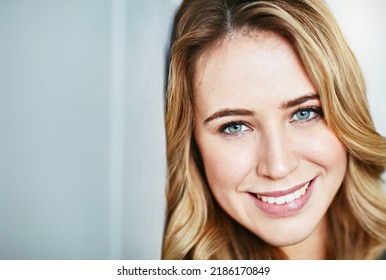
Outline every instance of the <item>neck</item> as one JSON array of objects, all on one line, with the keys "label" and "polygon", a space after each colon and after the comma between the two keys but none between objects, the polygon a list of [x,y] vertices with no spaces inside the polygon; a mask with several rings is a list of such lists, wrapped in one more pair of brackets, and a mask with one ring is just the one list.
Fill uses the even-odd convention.
[{"label": "neck", "polygon": [[288,255],[289,259],[298,260],[321,260],[326,259],[327,255],[327,249],[326,251],[327,246],[326,242],[327,224],[326,217],[324,217],[312,234],[307,238],[301,242],[295,245],[287,246],[280,248]]}]

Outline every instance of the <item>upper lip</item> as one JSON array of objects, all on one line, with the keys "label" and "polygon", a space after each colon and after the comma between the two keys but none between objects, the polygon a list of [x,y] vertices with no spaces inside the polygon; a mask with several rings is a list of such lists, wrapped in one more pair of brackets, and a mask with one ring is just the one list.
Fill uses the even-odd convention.
[{"label": "upper lip", "polygon": [[260,196],[275,197],[279,197],[284,196],[288,194],[293,193],[298,190],[305,186],[307,184],[313,180],[311,180],[303,183],[290,188],[285,190],[279,191],[265,192],[261,192],[255,193]]}]

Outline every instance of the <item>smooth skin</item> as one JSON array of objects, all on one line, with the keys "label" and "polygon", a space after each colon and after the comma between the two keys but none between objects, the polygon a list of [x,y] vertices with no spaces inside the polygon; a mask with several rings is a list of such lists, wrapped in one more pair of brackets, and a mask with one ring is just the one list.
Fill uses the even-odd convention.
[{"label": "smooth skin", "polygon": [[[232,218],[268,243],[282,248],[291,259],[322,259],[326,257],[326,221],[325,214],[342,183],[347,168],[347,153],[344,146],[325,123],[318,94],[307,75],[297,55],[289,43],[283,38],[271,32],[250,33],[246,34],[238,32],[227,37],[208,52],[200,56],[195,69],[194,109],[195,119],[194,136],[203,160],[206,175],[210,189],[218,203]],[[275,196],[282,191],[286,192],[290,189],[301,186],[311,181],[312,188],[307,191],[310,198],[299,207],[289,207],[296,202],[275,207],[280,210],[272,213],[259,206],[256,195],[265,194]]]}]

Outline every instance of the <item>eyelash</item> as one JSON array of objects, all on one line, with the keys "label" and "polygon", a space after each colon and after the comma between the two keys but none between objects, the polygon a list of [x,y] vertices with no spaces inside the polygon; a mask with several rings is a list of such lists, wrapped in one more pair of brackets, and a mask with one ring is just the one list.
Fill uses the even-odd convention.
[{"label": "eyelash", "polygon": [[[302,107],[304,108],[299,108],[291,114],[290,122],[306,123],[319,118],[323,118],[323,112],[321,108],[319,107]],[[222,125],[219,130],[222,133],[231,136],[237,136],[241,134],[246,130],[250,129],[250,126],[243,121],[232,121]],[[316,114],[310,118],[303,120],[294,120],[295,115],[300,112],[310,112]],[[233,126],[244,126],[247,128],[242,131],[233,133],[231,132],[225,132],[225,130]]]},{"label": "eyelash", "polygon": [[[291,115],[291,123],[293,122],[306,123],[316,119],[323,118],[323,113],[322,108],[318,107],[302,107],[304,108],[299,108],[294,112]],[[307,112],[314,113],[315,115],[305,120],[294,120],[295,115],[301,112]]]},{"label": "eyelash", "polygon": [[228,129],[233,126],[238,126],[238,125],[247,127],[247,129],[250,129],[249,125],[242,121],[232,121],[227,123],[226,123],[221,126],[220,128],[220,132],[225,134],[228,135],[235,136],[239,135],[245,131],[245,130],[238,132],[234,133],[230,132],[225,132],[226,129]]},{"label": "eyelash", "polygon": [[[303,107],[299,108],[291,114],[291,121],[289,122],[295,122],[306,123],[318,118],[323,118],[323,112],[321,108],[316,106],[317,107]],[[304,111],[303,112],[305,111],[314,113],[315,115],[308,119],[304,120],[295,120],[293,119],[297,113]]]}]

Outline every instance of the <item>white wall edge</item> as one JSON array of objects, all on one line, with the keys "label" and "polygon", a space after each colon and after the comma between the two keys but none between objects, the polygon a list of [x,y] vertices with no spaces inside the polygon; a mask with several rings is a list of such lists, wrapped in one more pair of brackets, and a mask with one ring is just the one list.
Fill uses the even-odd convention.
[{"label": "white wall edge", "polygon": [[122,249],[123,247],[123,208],[122,200],[123,194],[124,172],[124,121],[125,111],[124,109],[126,89],[126,69],[125,65],[126,61],[126,23],[127,25],[126,4],[126,0],[112,0],[111,21],[111,88],[110,127],[110,143],[109,150],[110,154],[109,173],[109,200],[110,206],[109,223],[109,259],[122,259],[123,255]]}]

